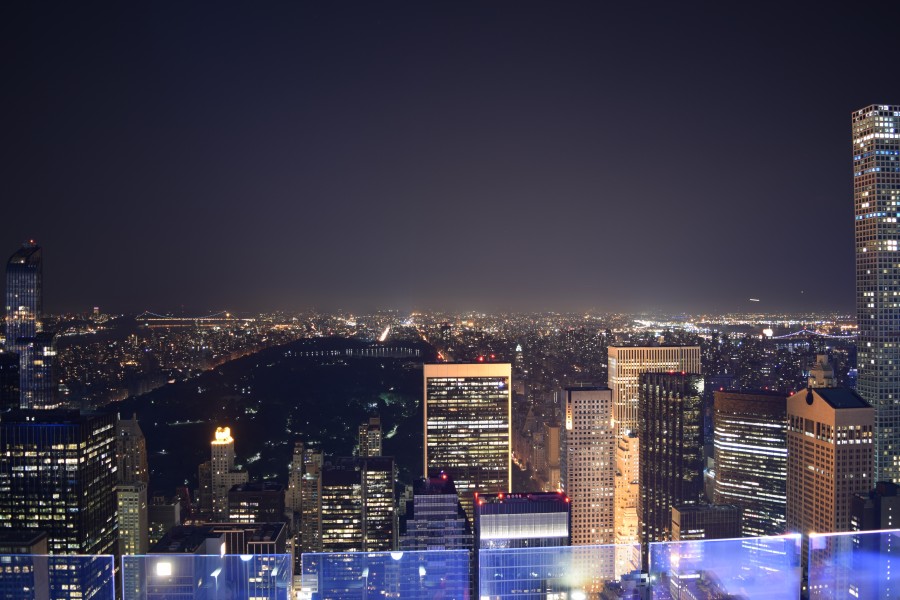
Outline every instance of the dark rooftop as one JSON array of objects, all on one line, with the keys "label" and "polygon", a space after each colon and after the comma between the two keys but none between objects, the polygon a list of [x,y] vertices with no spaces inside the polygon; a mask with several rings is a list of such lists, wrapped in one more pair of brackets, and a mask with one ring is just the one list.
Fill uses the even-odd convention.
[{"label": "dark rooftop", "polygon": [[812,390],[834,408],[838,409],[861,408],[869,408],[872,406],[867,402],[852,389],[837,387],[835,388],[812,388]]}]

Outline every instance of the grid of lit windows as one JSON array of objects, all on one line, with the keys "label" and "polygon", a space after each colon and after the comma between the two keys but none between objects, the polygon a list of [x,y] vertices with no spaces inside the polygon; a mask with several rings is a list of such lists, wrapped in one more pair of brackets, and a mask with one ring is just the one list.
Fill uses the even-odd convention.
[{"label": "grid of lit windows", "polygon": [[715,391],[714,398],[715,484],[713,501],[717,504],[733,504],[743,507],[742,534],[746,537],[782,534],[785,529],[787,459],[786,434],[786,395],[770,392],[745,393]]},{"label": "grid of lit windows", "polygon": [[875,480],[900,481],[900,259],[897,254],[897,244],[900,239],[900,226],[897,221],[900,216],[900,106],[872,105],[852,113],[852,154],[854,187],[858,338],[858,390],[861,396],[875,407]]},{"label": "grid of lit windows", "polygon": [[489,493],[508,491],[511,486],[510,459],[510,413],[511,407],[510,384],[511,364],[490,363],[486,364],[438,364],[425,366],[425,469],[435,471],[443,470],[454,479],[456,487],[468,516],[472,518],[472,496],[474,492]]}]

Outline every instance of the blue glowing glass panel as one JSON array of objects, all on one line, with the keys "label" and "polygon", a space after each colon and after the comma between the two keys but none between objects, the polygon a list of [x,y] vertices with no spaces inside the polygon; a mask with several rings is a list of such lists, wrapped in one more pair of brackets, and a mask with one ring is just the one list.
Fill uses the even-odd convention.
[{"label": "blue glowing glass panel", "polygon": [[201,600],[226,598],[230,600],[287,600],[291,599],[292,571],[292,561],[289,555],[221,555],[157,554],[159,555],[122,556],[122,587],[124,600],[159,600],[182,599]]},{"label": "blue glowing glass panel", "polygon": [[811,534],[809,540],[808,565],[810,597],[823,598],[830,600],[869,600],[896,599],[900,593],[900,584],[891,578],[892,566],[895,573],[900,564],[900,530],[854,532],[831,534]]},{"label": "blue glowing glass panel", "polygon": [[306,553],[302,554],[301,597],[311,600],[373,600],[377,598],[400,598],[412,600],[439,600],[463,599],[469,597],[469,553],[463,550],[378,552],[370,553]]},{"label": "blue glowing glass panel", "polygon": [[801,577],[800,562],[800,535],[720,540],[686,541],[651,544],[649,549],[650,575],[654,598],[746,598],[770,600],[797,600],[800,596]]}]

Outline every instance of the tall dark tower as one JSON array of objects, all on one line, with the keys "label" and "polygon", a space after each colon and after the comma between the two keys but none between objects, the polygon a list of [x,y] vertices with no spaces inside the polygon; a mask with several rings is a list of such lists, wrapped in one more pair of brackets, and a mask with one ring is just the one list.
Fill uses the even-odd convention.
[{"label": "tall dark tower", "polygon": [[6,270],[6,300],[5,304],[6,346],[8,350],[19,353],[19,338],[34,338],[42,329],[43,306],[42,301],[42,249],[32,241],[28,241],[9,258]]},{"label": "tall dark tower", "polygon": [[852,113],[852,148],[855,221],[856,289],[858,332],[858,376],[857,391],[875,410],[874,434],[875,448],[875,481],[889,480],[900,484],[900,309],[898,275],[898,243],[900,239],[900,105],[871,105]]},{"label": "tall dark tower", "polygon": [[702,418],[702,402],[703,380],[701,375],[677,373],[647,373],[641,379],[639,406],[639,429],[640,447],[639,470],[640,490],[638,504],[640,539],[644,565],[647,565],[647,555],[650,542],[671,541],[671,508],[676,505],[696,503],[703,497]]}]

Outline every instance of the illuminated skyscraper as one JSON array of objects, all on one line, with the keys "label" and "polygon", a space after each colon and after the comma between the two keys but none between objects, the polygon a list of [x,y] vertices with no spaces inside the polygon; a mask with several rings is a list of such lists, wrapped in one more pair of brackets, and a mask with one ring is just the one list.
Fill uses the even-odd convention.
[{"label": "illuminated skyscraper", "polygon": [[394,483],[396,476],[394,461],[391,457],[335,458],[323,467],[321,477],[321,542],[323,551],[334,552],[348,552],[353,551],[374,552],[395,550],[397,543],[397,519],[394,498]]},{"label": "illuminated skyscraper", "polygon": [[857,319],[858,325],[858,393],[875,408],[875,481],[890,480],[900,484],[900,304],[898,278],[900,274],[900,224],[900,105],[871,105],[852,113],[852,148],[854,183]]},{"label": "illuminated skyscraper", "polygon": [[373,456],[382,456],[382,430],[380,417],[371,417],[366,424],[364,423],[359,426],[359,456],[364,457]]},{"label": "illuminated skyscraper", "polygon": [[[58,410],[15,410],[3,415],[0,428],[0,528],[43,530],[48,534],[48,549],[51,554],[115,554],[117,542],[115,432],[115,416],[87,414]],[[92,598],[104,580],[111,576],[111,561],[98,560],[78,571],[54,571],[50,577],[50,597]]]},{"label": "illuminated skyscraper", "polygon": [[413,498],[407,502],[405,530],[400,537],[400,550],[451,550],[458,549],[471,550],[473,546],[473,536],[471,526],[459,501],[459,497],[452,479],[443,472],[428,478],[417,479],[413,485]]},{"label": "illuminated skyscraper", "polygon": [[128,483],[120,483],[116,485],[116,491],[119,550],[119,554],[145,554],[149,547],[149,533],[147,483],[139,481]]},{"label": "illuminated skyscraper", "polygon": [[[547,580],[547,554],[536,552],[516,552],[515,549],[529,549],[552,548],[556,559],[561,553],[560,547],[570,545],[571,502],[563,492],[542,492],[526,494],[477,494],[475,506],[475,558],[478,598],[563,598],[567,595],[547,593],[553,589]],[[594,564],[594,570],[600,569],[600,565]],[[490,552],[501,548],[504,552]],[[496,573],[502,573],[503,577],[496,577]]]},{"label": "illuminated skyscraper", "polygon": [[42,330],[42,249],[32,241],[28,241],[9,258],[6,270],[6,300],[5,304],[6,326],[6,348],[19,354],[18,339],[23,338],[32,338]]},{"label": "illuminated skyscraper", "polygon": [[300,539],[299,545],[301,552],[321,552],[322,544],[321,504],[323,455],[320,449],[306,447],[303,451],[303,471],[300,492],[301,496]]},{"label": "illuminated skyscraper", "polygon": [[51,333],[44,332],[28,338],[19,338],[17,346],[19,353],[20,369],[20,407],[27,409],[54,409],[60,406],[57,397],[57,384],[55,378],[55,367],[56,353],[55,336]]},{"label": "illuminated skyscraper", "polygon": [[229,521],[246,524],[255,523],[278,522],[284,520],[285,506],[285,490],[283,485],[268,481],[261,481],[234,485],[228,493],[229,513]]},{"label": "illuminated skyscraper", "polygon": [[473,519],[473,493],[502,493],[511,489],[511,365],[507,363],[441,363],[424,365],[424,458],[425,474],[443,470],[453,479],[468,518]]},{"label": "illuminated skyscraper", "polygon": [[702,401],[703,381],[701,375],[674,373],[648,373],[643,375],[640,393],[640,460],[640,489],[638,506],[643,564],[647,566],[647,554],[650,542],[671,541],[671,510],[674,505],[697,503],[703,499]]},{"label": "illuminated skyscraper", "polygon": [[701,373],[700,346],[609,346],[608,351],[608,382],[613,394],[613,416],[616,422],[616,436],[629,432],[636,432],[639,428],[639,397],[641,385],[641,377],[644,373],[671,372]]},{"label": "illuminated skyscraper", "polygon": [[786,395],[773,392],[746,392],[714,391],[714,424],[715,478],[713,500],[716,504],[733,504],[743,508],[742,533],[744,537],[779,535],[785,532],[787,452],[786,430],[787,426]]},{"label": "illuminated skyscraper", "polygon": [[248,473],[244,471],[237,471],[234,466],[235,458],[234,441],[229,427],[220,427],[216,429],[214,440],[211,443],[211,461],[210,468],[212,507],[213,516],[218,520],[224,521],[228,520],[228,493],[234,485],[242,484],[248,482]]},{"label": "illuminated skyscraper", "polygon": [[615,540],[613,522],[615,459],[615,439],[612,412],[612,391],[606,388],[592,387],[566,388],[564,395],[564,417],[562,482],[563,490],[571,501],[571,539],[573,545],[613,544]]},{"label": "illuminated skyscraper", "polygon": [[788,454],[786,519],[788,530],[795,533],[850,531],[852,497],[856,494],[867,493],[873,486],[872,470],[874,410],[855,391],[845,388],[818,388],[801,390],[787,399],[788,428],[787,432]]},{"label": "illuminated skyscraper", "polygon": [[[615,421],[618,451],[616,468],[614,517],[615,543],[623,547],[636,545],[639,541],[637,508],[638,504],[638,491],[637,476],[640,471],[640,457],[639,448],[643,442],[635,437],[639,429],[639,400],[641,385],[641,376],[646,373],[673,372],[701,373],[700,346],[609,346],[608,351],[608,381],[613,397],[613,417]],[[617,568],[620,574],[640,567],[636,560],[624,562],[617,558]],[[630,537],[633,531],[637,537]]]}]

